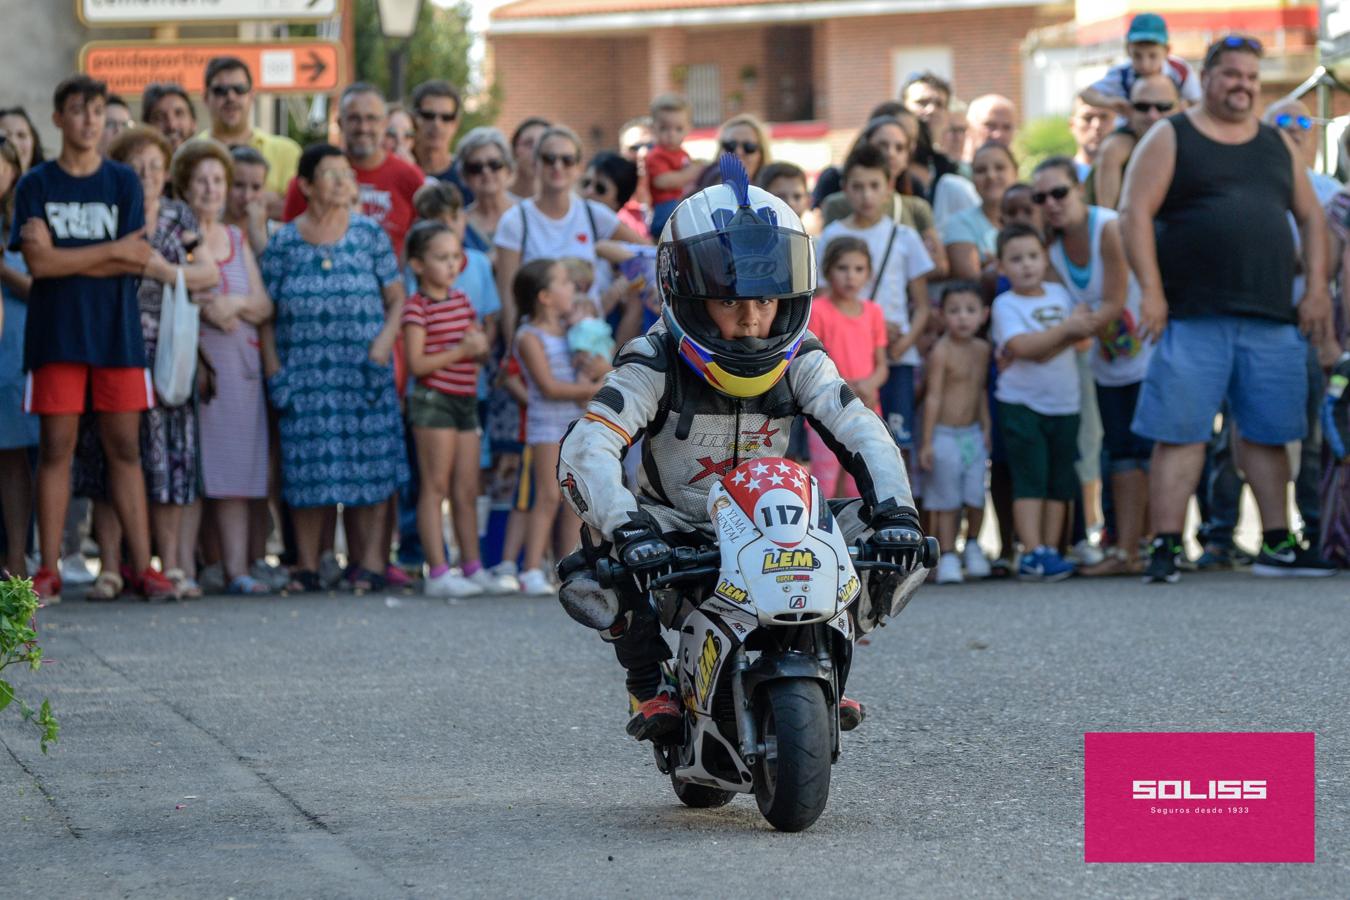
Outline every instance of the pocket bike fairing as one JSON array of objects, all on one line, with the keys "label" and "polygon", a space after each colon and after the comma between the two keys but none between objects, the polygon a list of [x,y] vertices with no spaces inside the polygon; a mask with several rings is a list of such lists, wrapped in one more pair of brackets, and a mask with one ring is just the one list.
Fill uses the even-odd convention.
[{"label": "pocket bike fairing", "polygon": [[[657,767],[669,776],[678,798],[691,808],[724,806],[737,793],[754,793],[761,813],[777,830],[798,831],[810,826],[826,808],[831,766],[841,751],[838,703],[847,680],[855,628],[864,633],[902,609],[939,556],[934,538],[926,538],[919,565],[912,567],[869,559],[869,544],[861,538],[851,547],[816,482],[802,466],[785,459],[769,457],[746,461],[733,469],[708,493],[708,513],[716,535],[717,547],[675,549],[672,570],[649,581],[649,597],[664,627],[679,633],[674,666],[684,710],[684,728],[671,743],[653,744]],[[601,586],[610,587],[628,576],[621,563],[601,559],[596,572]]]}]

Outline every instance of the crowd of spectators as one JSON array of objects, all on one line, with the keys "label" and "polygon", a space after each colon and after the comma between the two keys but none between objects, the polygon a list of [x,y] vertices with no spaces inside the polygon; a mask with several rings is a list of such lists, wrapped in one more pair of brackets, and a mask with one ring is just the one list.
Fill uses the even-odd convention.
[{"label": "crowd of spectators", "polygon": [[[141,99],[143,125],[100,81],[74,75],[56,87],[52,116],[62,143],[49,151],[22,107],[0,108],[0,222],[6,236],[0,352],[0,506],[5,568],[29,576],[49,604],[75,583],[93,600],[356,589],[410,588],[441,596],[554,590],[550,564],[574,546],[578,527],[554,476],[561,436],[603,382],[616,348],[658,322],[651,251],[676,204],[720,178],[716,160],[691,157],[689,101],[663,93],[589,159],[581,138],[544,109],[505,132],[484,125],[458,135],[463,103],[454,85],[429,80],[395,105],[370,83],[348,85],[338,102],[339,141],[305,146],[253,126],[254,81],[244,61],[223,56],[208,63],[201,107],[177,84],[152,84]],[[1335,463],[1324,449],[1317,413],[1326,371],[1341,353],[1331,300],[1345,246],[1350,191],[1314,169],[1317,121],[1294,99],[1259,109],[1261,45],[1241,35],[1216,41],[1197,68],[1169,54],[1165,21],[1143,13],[1131,23],[1126,60],[1076,98],[1070,125],[1078,152],[1028,163],[1015,156],[1016,104],[993,93],[962,103],[944,78],[920,72],[870,113],[840,164],[814,174],[773,156],[769,126],[742,113],[717,128],[714,152],[737,155],[753,181],[790,205],[816,239],[821,283],[810,325],[857,394],[882,417],[905,455],[927,523],[944,550],[934,579],[1132,575],[1172,583],[1182,570],[1249,566],[1260,575],[1331,575],[1350,549],[1321,541],[1319,474]],[[798,425],[786,453],[806,462],[831,496],[858,492],[819,436]],[[195,347],[160,332],[165,310],[184,290],[201,319]],[[167,402],[157,356],[187,353],[197,372],[186,400]],[[1239,548],[1233,536],[1244,481],[1261,514],[1261,546]],[[1181,536],[1190,498],[1199,499],[1201,556],[1188,559]],[[86,516],[97,548],[97,575],[84,562]],[[1290,483],[1302,532],[1290,528]]]}]

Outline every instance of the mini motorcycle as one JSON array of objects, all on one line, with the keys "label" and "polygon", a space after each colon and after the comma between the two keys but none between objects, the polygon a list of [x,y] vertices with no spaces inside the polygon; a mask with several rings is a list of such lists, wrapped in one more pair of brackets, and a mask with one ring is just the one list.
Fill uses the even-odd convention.
[{"label": "mini motorcycle", "polygon": [[[677,797],[689,807],[722,807],[738,793],[754,793],[761,813],[777,830],[800,831],[812,825],[826,807],[832,765],[841,752],[838,702],[848,677],[855,631],[865,633],[901,611],[939,556],[935,539],[927,537],[921,560],[913,568],[872,559],[856,512],[861,500],[825,502],[814,478],[798,464],[778,457],[746,461],[727,473],[708,495],[708,512],[716,535],[717,547],[676,547],[672,569],[648,582],[649,596],[663,625],[678,637],[673,676],[684,704],[684,729],[667,743],[653,744],[658,769],[669,776]],[[605,558],[597,564],[597,581],[608,589],[630,575],[619,563]]]}]

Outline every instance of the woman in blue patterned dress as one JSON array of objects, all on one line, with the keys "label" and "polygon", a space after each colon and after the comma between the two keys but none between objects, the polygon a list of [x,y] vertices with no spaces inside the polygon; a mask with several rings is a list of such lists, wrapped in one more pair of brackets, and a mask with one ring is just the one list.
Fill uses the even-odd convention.
[{"label": "woman in blue patterned dress", "polygon": [[351,558],[355,563],[354,584],[381,589],[389,550],[382,538],[384,503],[408,475],[391,359],[404,296],[395,253],[383,229],[373,219],[351,212],[357,189],[354,172],[340,150],[326,143],[309,146],[300,159],[297,183],[309,202],[306,212],[274,234],[261,261],[263,282],[276,307],[274,337],[263,349],[271,401],[280,413],[283,496],[294,515],[298,562],[290,590],[317,590],[319,552],[325,515],[338,503],[349,509],[347,536]]}]

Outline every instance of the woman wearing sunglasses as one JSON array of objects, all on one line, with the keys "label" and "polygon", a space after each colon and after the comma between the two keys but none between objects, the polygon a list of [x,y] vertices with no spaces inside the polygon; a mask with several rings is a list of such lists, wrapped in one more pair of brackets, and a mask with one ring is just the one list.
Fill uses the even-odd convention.
[{"label": "woman wearing sunglasses", "polygon": [[514,170],[514,160],[505,137],[497,128],[480,126],[468,132],[458,144],[455,165],[473,196],[473,202],[466,208],[467,222],[464,246],[468,248],[492,254],[494,237],[501,218],[515,202],[508,189]]},{"label": "woman wearing sunglasses", "polygon": [[595,264],[596,246],[600,241],[613,240],[632,243],[644,243],[642,236],[632,228],[620,222],[615,210],[596,200],[586,200],[575,193],[581,173],[582,145],[576,134],[567,126],[555,125],[542,132],[535,149],[536,190],[533,196],[518,203],[501,217],[494,237],[498,287],[503,306],[502,319],[503,337],[509,342],[517,322],[512,286],[518,268],[534,259],[576,257]]},{"label": "woman wearing sunglasses", "polygon": [[714,161],[707,166],[690,192],[694,193],[721,182],[720,170],[717,160],[722,153],[733,153],[740,159],[748,174],[751,183],[755,183],[760,171],[771,159],[767,127],[757,118],[748,114],[740,114],[726,121],[719,129],[718,144],[713,155]]},{"label": "woman wearing sunglasses", "polygon": [[[1079,434],[1080,457],[1079,476],[1085,485],[1100,478],[1100,451],[1104,441],[1113,500],[1115,548],[1102,562],[1078,569],[1084,575],[1118,575],[1143,573],[1139,544],[1144,532],[1148,478],[1146,469],[1153,443],[1131,433],[1130,427],[1141,383],[1147,371],[1153,345],[1144,341],[1139,332],[1140,291],[1126,261],[1116,211],[1087,204],[1072,159],[1057,155],[1039,163],[1032,177],[1032,200],[1042,212],[1049,241],[1049,261],[1076,302],[1088,305],[1099,325],[1092,348],[1078,357],[1083,382],[1083,423]],[[1101,428],[1096,428],[1094,401]]]},{"label": "woman wearing sunglasses", "polygon": [[605,151],[595,155],[588,164],[579,184],[579,193],[584,199],[596,201],[608,207],[616,213],[620,222],[628,226],[644,238],[644,243],[651,243],[645,222],[627,205],[638,187],[638,169],[636,164],[617,153]]}]

